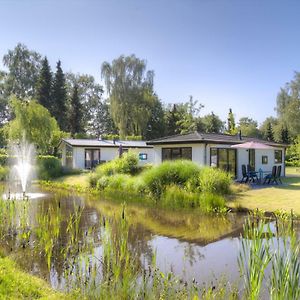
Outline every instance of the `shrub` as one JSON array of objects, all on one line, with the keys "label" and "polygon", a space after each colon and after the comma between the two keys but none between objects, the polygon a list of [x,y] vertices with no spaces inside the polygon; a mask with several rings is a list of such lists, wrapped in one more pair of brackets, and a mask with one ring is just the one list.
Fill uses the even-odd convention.
[{"label": "shrub", "polygon": [[56,157],[52,156],[39,156],[37,160],[37,163],[38,177],[43,180],[49,180],[49,179],[61,176],[63,174],[63,170],[60,159]]},{"label": "shrub", "polygon": [[0,153],[0,166],[4,166],[7,165],[8,160],[8,156],[9,155],[5,154]]},{"label": "shrub", "polygon": [[187,191],[176,185],[171,185],[167,187],[166,187],[165,191],[162,195],[161,200],[162,204],[168,207],[181,208],[195,207],[199,205],[199,195],[195,193]]},{"label": "shrub", "polygon": [[203,169],[202,167],[199,177],[199,188],[201,192],[207,193],[218,194],[222,195],[227,194],[230,192],[230,185],[232,182],[231,175],[226,172],[216,168],[208,167],[204,167]]},{"label": "shrub", "polygon": [[10,170],[6,167],[0,165],[0,181],[4,181],[8,175],[9,171]]},{"label": "shrub", "polygon": [[106,163],[100,165],[96,168],[95,173],[98,178],[105,175],[105,176],[109,176],[115,174],[121,173],[122,174],[136,174],[138,170],[138,158],[136,154],[130,151],[128,152],[123,154],[121,158],[117,158]]},{"label": "shrub", "polygon": [[202,193],[200,196],[199,203],[200,209],[207,212],[218,211],[223,211],[221,210],[225,208],[225,200],[221,195],[217,195],[212,193]]},{"label": "shrub", "polygon": [[162,163],[162,164],[144,172],[142,175],[146,186],[150,193],[156,197],[159,198],[164,191],[167,186],[174,184],[183,187],[191,178],[199,176],[200,168],[194,163],[190,161],[180,160],[175,161],[167,161]]},{"label": "shrub", "polygon": [[144,186],[143,181],[139,178],[137,178],[127,174],[117,174],[113,176],[103,176],[97,180],[97,188],[100,190],[110,190],[119,191],[127,193],[136,194],[140,193],[144,190]]}]

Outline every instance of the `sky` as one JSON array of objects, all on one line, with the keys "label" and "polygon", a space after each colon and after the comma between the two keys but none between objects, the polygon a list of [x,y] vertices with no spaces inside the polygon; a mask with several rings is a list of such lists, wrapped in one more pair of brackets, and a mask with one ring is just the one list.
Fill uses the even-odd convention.
[{"label": "sky", "polygon": [[0,0],[0,58],[19,42],[40,53],[47,56],[53,68],[59,58],[65,72],[85,73],[93,75],[101,83],[100,65],[105,61],[110,62],[121,55],[134,54],[138,57],[147,61],[147,69],[155,71],[154,90],[165,104],[187,101],[190,95],[204,105],[203,114],[213,112],[225,120],[231,107],[237,120],[241,117],[251,117],[260,123],[268,116],[275,115],[276,97],[281,87],[293,78],[295,71],[300,71],[300,25],[299,21],[300,1],[236,0],[118,0],[97,1],[87,0],[49,0]]}]

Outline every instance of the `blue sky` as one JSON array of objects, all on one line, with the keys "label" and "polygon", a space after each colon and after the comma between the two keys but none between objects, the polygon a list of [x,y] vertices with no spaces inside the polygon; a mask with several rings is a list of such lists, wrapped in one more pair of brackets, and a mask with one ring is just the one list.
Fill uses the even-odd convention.
[{"label": "blue sky", "polygon": [[230,106],[237,119],[244,116],[249,116],[261,122],[268,116],[275,115],[276,96],[280,88],[293,77],[294,71],[300,71],[300,27],[299,23],[300,1],[210,0],[156,0],[85,1],[7,0],[0,0],[0,57],[19,42],[47,56],[52,66],[61,58],[64,71],[93,74],[100,83],[100,69],[102,61],[110,61],[122,54],[128,55],[133,53],[140,58],[147,59],[148,68],[155,71],[155,90],[164,103],[186,101],[191,94],[205,106],[203,114],[213,111],[225,120]]}]

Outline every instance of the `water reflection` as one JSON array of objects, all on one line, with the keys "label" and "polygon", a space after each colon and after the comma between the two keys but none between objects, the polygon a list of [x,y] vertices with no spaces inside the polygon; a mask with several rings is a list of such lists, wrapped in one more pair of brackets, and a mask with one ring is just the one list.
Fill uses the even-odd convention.
[{"label": "water reflection", "polygon": [[[172,271],[184,280],[195,278],[198,282],[214,282],[224,274],[228,274],[228,279],[235,281],[238,277],[237,261],[238,237],[241,232],[245,216],[241,215],[215,216],[201,214],[195,211],[172,211],[129,204],[126,208],[126,215],[130,220],[131,225],[129,229],[128,242],[131,252],[139,257],[140,267],[148,267],[155,255],[158,268],[165,272]],[[75,255],[80,252],[71,241],[74,237],[69,228],[76,225],[70,218],[75,212],[80,211],[77,237],[78,247],[86,247],[87,251],[91,251],[87,261],[88,268],[96,268],[100,277],[102,253],[101,240],[105,222],[120,218],[123,208],[121,204],[65,193],[61,193],[42,199],[34,199],[20,205],[12,221],[20,226],[20,222],[28,228],[41,226],[41,216],[46,215],[53,221],[58,220],[59,232],[57,238],[53,237],[53,247],[50,271],[46,255],[42,252],[34,251],[39,248],[37,244],[38,239],[32,234],[24,247],[20,247],[20,236],[16,234],[2,237],[2,251],[11,256],[26,270],[48,280],[53,287],[60,289],[65,288],[67,282],[70,278],[66,275],[66,271],[72,271],[72,276],[82,268],[84,263]],[[22,222],[20,217],[25,211],[25,212]]]}]

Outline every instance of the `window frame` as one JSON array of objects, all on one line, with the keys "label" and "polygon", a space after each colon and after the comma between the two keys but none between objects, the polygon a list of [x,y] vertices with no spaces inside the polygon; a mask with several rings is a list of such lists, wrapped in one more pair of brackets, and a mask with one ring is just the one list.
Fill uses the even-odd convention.
[{"label": "window frame", "polygon": [[[283,150],[277,149],[275,150],[274,151],[274,163],[277,164],[281,164],[283,161]],[[280,153],[280,160],[277,161],[276,154],[276,153]]]},{"label": "window frame", "polygon": [[[162,149],[161,155],[162,161],[169,160],[175,160],[179,159],[184,160],[191,160],[192,162],[192,147],[167,147]],[[182,150],[189,150],[190,152],[190,157],[182,157]],[[170,151],[170,157],[168,158],[164,158],[164,151]],[[178,151],[178,149],[180,154],[173,155],[173,152]]]}]

